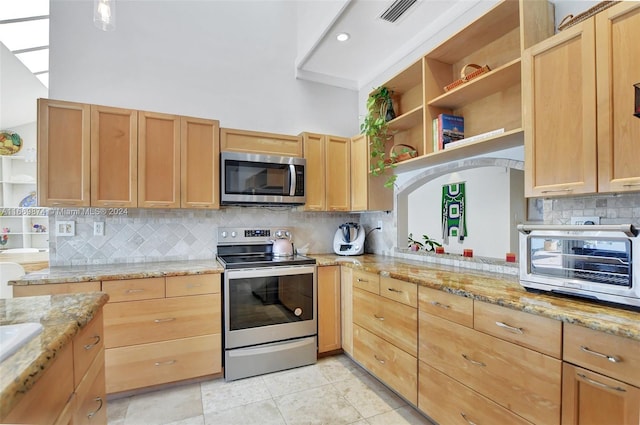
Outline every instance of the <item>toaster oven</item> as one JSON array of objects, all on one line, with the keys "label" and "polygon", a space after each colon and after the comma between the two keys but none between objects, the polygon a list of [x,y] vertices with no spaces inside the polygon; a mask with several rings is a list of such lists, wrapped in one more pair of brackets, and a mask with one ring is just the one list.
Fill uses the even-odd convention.
[{"label": "toaster oven", "polygon": [[637,228],[630,224],[623,225],[519,225],[519,263],[520,284],[528,290],[547,291],[566,295],[577,296],[599,301],[610,302],[640,309],[640,267],[633,257],[639,255],[640,245]]}]

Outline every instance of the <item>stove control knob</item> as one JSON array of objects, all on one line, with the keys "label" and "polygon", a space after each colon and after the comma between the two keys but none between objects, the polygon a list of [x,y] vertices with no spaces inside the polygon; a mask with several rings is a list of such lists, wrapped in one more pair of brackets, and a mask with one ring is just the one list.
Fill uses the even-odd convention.
[{"label": "stove control knob", "polygon": [[221,237],[224,238],[228,237],[227,236],[227,232],[225,231],[224,231],[221,233]]},{"label": "stove control knob", "polygon": [[237,233],[234,231],[231,232],[231,237],[234,238],[237,236]]}]

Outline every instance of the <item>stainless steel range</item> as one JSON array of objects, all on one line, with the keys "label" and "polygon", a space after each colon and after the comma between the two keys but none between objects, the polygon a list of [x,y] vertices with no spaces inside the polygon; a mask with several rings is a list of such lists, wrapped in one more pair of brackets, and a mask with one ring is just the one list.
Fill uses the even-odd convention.
[{"label": "stainless steel range", "polygon": [[225,380],[233,380],[315,363],[317,354],[317,284],[315,259],[299,255],[283,256],[273,254],[274,235],[291,230],[280,228],[218,228],[218,259],[224,266],[223,304],[224,312],[224,368]]}]

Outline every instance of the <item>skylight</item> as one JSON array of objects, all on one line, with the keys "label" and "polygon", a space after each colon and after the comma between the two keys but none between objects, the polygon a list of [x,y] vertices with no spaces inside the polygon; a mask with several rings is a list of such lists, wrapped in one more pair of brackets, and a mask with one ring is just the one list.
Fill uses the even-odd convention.
[{"label": "skylight", "polygon": [[0,40],[47,88],[49,81],[49,0],[2,0],[2,8],[0,8]]}]

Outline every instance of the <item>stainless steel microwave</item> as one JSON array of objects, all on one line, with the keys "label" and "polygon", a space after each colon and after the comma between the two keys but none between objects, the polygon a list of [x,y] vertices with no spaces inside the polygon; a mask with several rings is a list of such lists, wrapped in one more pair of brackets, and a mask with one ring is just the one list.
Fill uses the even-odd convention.
[{"label": "stainless steel microwave", "polygon": [[300,205],[305,203],[305,174],[306,162],[304,158],[233,152],[221,152],[221,205],[275,204]]},{"label": "stainless steel microwave", "polygon": [[520,284],[526,288],[582,297],[636,307],[640,307],[640,242],[637,229],[630,224],[620,225],[519,225],[520,237]]}]

